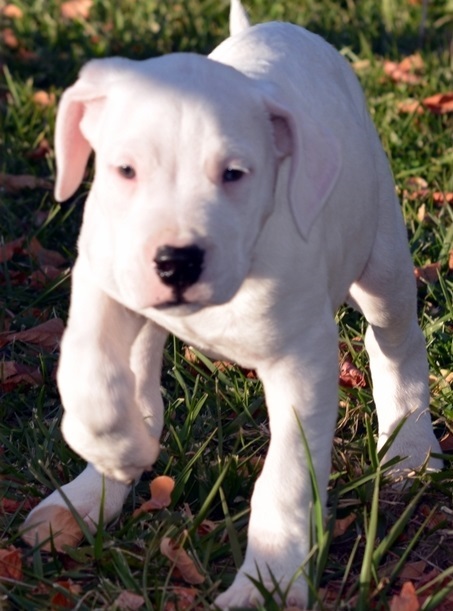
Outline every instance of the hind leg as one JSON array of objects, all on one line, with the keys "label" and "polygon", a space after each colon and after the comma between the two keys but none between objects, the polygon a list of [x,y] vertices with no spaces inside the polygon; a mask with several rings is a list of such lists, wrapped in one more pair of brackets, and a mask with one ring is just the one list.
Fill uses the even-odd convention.
[{"label": "hind leg", "polygon": [[384,462],[396,456],[404,459],[394,470],[400,473],[418,468],[428,460],[428,469],[441,469],[442,461],[428,456],[433,452],[440,452],[440,447],[433,433],[429,411],[428,367],[424,337],[417,320],[416,303],[416,284],[404,226],[398,204],[389,197],[388,208],[382,216],[370,259],[362,276],[350,289],[352,300],[360,309],[369,323],[365,343],[370,359],[370,366],[373,384],[373,394],[378,414],[379,428],[379,438],[378,447],[381,448],[397,426],[403,419],[407,419],[384,458]]}]

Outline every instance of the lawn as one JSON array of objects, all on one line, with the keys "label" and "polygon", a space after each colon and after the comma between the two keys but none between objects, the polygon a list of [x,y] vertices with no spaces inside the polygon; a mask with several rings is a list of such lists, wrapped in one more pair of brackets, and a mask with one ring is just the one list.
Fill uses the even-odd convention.
[{"label": "lawn", "polygon": [[[57,204],[51,195],[55,177],[53,131],[58,98],[87,59],[112,55],[142,58],[177,51],[208,52],[227,35],[228,2],[209,0],[92,0],[61,2],[57,0],[0,0],[0,106],[2,123],[0,169],[0,486],[0,609],[208,609],[214,597],[230,583],[245,551],[249,497],[265,456],[269,433],[261,384],[251,372],[191,354],[174,338],[165,350],[162,384],[167,411],[161,454],[151,473],[145,475],[129,498],[120,519],[62,553],[29,548],[20,540],[19,529],[29,509],[58,485],[66,483],[83,469],[83,463],[64,443],[59,429],[62,410],[55,382],[59,342],[68,310],[71,267],[76,256],[75,243],[91,176],[68,202]],[[452,2],[412,0],[280,0],[276,2],[249,0],[246,4],[253,22],[273,19],[293,21],[323,35],[350,61],[366,92],[370,110],[391,161],[407,225],[419,288],[419,316],[428,346],[432,390],[431,415],[445,455],[445,470],[433,475],[418,473],[403,496],[392,492],[379,468],[375,445],[376,425],[361,318],[346,308],[337,313],[341,339],[339,416],[334,446],[327,524],[319,524],[307,568],[313,581],[312,601],[321,609],[446,610],[453,609],[453,472],[451,462],[453,447],[453,113]],[[175,484],[170,503],[158,510],[132,515],[150,496],[149,481],[166,474]],[[161,543],[169,538],[188,552],[189,575],[161,552]],[[270,600],[263,609],[277,608]]]}]

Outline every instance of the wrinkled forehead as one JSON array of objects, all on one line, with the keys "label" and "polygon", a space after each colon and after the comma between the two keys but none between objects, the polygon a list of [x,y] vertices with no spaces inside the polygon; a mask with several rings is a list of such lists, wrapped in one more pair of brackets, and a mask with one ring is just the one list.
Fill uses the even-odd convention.
[{"label": "wrinkled forehead", "polygon": [[109,116],[109,125],[117,125],[122,134],[132,137],[145,137],[150,136],[167,138],[187,135],[200,136],[207,131],[211,134],[219,133],[225,138],[235,138],[256,120],[263,120],[264,110],[259,102],[257,93],[250,79],[230,67],[199,56],[177,54],[172,56],[140,62],[140,69],[132,72],[111,85],[108,96],[107,112]]}]

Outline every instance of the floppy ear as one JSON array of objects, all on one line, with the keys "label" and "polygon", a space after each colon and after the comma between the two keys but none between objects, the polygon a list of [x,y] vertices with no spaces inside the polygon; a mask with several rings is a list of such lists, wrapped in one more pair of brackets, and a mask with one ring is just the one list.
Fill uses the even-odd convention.
[{"label": "floppy ear", "polygon": [[291,156],[291,164],[288,188],[288,198],[297,227],[303,238],[307,239],[312,226],[327,201],[340,174],[342,163],[341,149],[340,142],[330,130],[312,119],[302,110],[293,111],[271,98],[267,97],[265,103],[271,118],[277,152],[281,157]]},{"label": "floppy ear", "polygon": [[63,201],[69,198],[76,190],[82,181],[86,165],[93,146],[100,123],[99,119],[105,100],[108,86],[130,62],[121,58],[109,58],[104,60],[94,60],[90,62],[82,69],[78,81],[64,92],[59,105],[56,122],[55,135],[55,151],[57,167],[57,176],[55,190],[55,197],[57,201]]}]

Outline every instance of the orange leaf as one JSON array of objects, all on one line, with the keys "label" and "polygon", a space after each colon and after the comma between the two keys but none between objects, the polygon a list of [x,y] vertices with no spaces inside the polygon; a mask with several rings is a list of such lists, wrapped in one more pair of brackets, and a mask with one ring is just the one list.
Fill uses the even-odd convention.
[{"label": "orange leaf", "polygon": [[406,100],[398,102],[397,105],[397,109],[400,113],[407,114],[424,114],[424,109],[421,103],[417,100],[411,98]]},{"label": "orange leaf", "polygon": [[35,507],[41,500],[33,497],[29,499],[16,500],[4,498],[0,500],[0,513],[14,513],[20,510],[29,511]]},{"label": "orange leaf", "polygon": [[172,540],[168,537],[164,537],[161,542],[160,547],[161,553],[171,561],[178,570],[183,580],[194,585],[203,583],[205,581],[205,577],[199,572],[194,562],[183,548],[177,543]]},{"label": "orange leaf", "polygon": [[150,484],[150,492],[151,496],[150,500],[146,501],[134,511],[133,516],[134,517],[146,512],[162,509],[168,507],[171,503],[171,494],[174,488],[175,484],[174,480],[170,477],[166,476],[157,476]]},{"label": "orange leaf", "polygon": [[37,105],[45,107],[54,105],[56,99],[54,93],[50,93],[42,90],[35,92],[32,99]]},{"label": "orange leaf", "polygon": [[7,28],[2,31],[2,35],[3,41],[5,45],[6,46],[12,49],[17,49],[19,46],[19,42],[16,36],[11,28]]},{"label": "orange leaf", "polygon": [[333,537],[335,538],[341,536],[346,532],[349,527],[356,519],[356,514],[352,513],[345,517],[341,519],[337,519],[334,526]]},{"label": "orange leaf", "polygon": [[40,544],[41,549],[45,551],[51,551],[53,546],[57,551],[61,552],[65,551],[66,546],[76,547],[83,537],[83,534],[76,520],[70,511],[67,508],[54,505],[41,508],[37,508],[25,522],[21,531],[21,537],[28,545],[33,546]]},{"label": "orange leaf", "polygon": [[390,606],[390,611],[420,611],[420,604],[417,595],[416,596],[414,585],[409,580],[403,584],[400,594],[393,596]]},{"label": "orange leaf", "polygon": [[400,62],[384,61],[383,68],[385,73],[395,82],[410,84],[418,84],[422,82],[422,77],[415,73],[424,69],[424,62],[418,53],[405,58]]},{"label": "orange leaf", "polygon": [[444,204],[453,204],[453,192],[446,192],[434,191],[432,194],[432,198],[434,203],[439,206],[443,205]]},{"label": "orange leaf", "polygon": [[22,580],[23,575],[22,570],[22,559],[20,550],[11,545],[5,549],[0,549],[0,578],[6,578],[18,581]]},{"label": "orange leaf", "polygon": [[61,15],[63,18],[75,20],[81,18],[86,20],[89,16],[90,10],[93,3],[92,0],[69,0],[61,4]]},{"label": "orange leaf", "polygon": [[436,94],[435,95],[428,97],[423,100],[423,105],[434,114],[445,114],[453,112],[453,92],[448,92],[444,93]]},{"label": "orange leaf", "polygon": [[7,4],[1,11],[4,16],[9,18],[12,19],[19,19],[23,17],[23,11],[17,6],[13,4]]},{"label": "orange leaf", "polygon": [[[73,609],[75,605],[72,597],[67,595],[63,592],[58,591],[52,596],[51,601],[51,608],[56,610],[60,608],[66,608]],[[81,586],[75,583],[70,579],[66,580],[61,580],[55,582],[54,586],[58,586],[72,594],[78,595],[82,592]]]},{"label": "orange leaf", "polygon": [[364,375],[352,362],[349,358],[345,358],[340,366],[339,382],[342,386],[351,387],[366,387],[367,383]]}]

